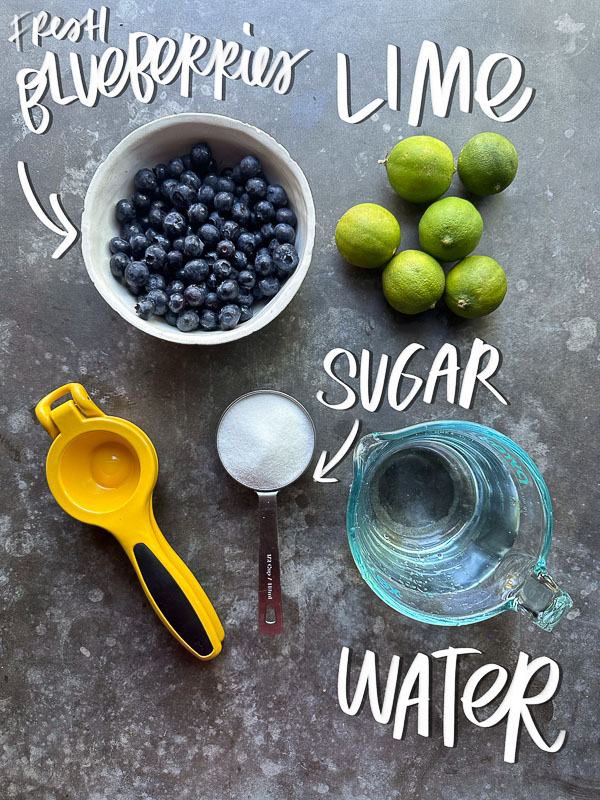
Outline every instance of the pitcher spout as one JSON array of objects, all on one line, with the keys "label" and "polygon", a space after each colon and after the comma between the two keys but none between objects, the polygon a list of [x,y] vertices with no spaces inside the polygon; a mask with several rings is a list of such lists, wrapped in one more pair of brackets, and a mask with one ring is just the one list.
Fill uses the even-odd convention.
[{"label": "pitcher spout", "polygon": [[544,630],[551,631],[556,624],[569,610],[574,605],[571,596],[559,587],[551,576],[546,571],[535,571],[527,578],[514,599],[514,610],[524,614],[528,617],[537,625]]}]

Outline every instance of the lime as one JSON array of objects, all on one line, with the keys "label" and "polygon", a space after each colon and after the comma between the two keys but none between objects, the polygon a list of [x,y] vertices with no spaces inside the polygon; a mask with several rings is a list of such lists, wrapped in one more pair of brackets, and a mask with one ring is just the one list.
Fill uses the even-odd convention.
[{"label": "lime", "polygon": [[393,149],[385,161],[389,181],[394,190],[402,197],[412,202],[419,203],[429,202],[440,197],[449,189],[455,169],[452,152],[446,144],[440,140],[432,137],[422,135],[410,137],[399,142]]},{"label": "lime", "polygon": [[395,309],[405,314],[416,314],[434,307],[436,303],[442,296],[444,291],[445,279],[443,270],[438,262],[428,254],[415,250],[407,250],[399,253],[388,263],[382,274],[383,291],[388,303]]},{"label": "lime", "polygon": [[472,203],[464,199],[455,197],[446,197],[432,204],[424,213],[419,223],[419,237],[422,248],[436,258],[442,261],[453,261],[463,258],[475,248],[479,242],[483,231],[483,221],[479,213]]},{"label": "lime", "polygon": [[496,194],[507,188],[515,178],[518,167],[518,158],[516,149],[506,137],[496,133],[486,132],[475,135],[469,140],[462,149],[458,159],[458,171],[460,179],[469,192],[482,196]]},{"label": "lime", "polygon": [[363,203],[355,206],[346,211],[338,222],[335,232],[335,238],[338,249],[342,256],[353,265],[368,268],[377,268],[387,263],[396,251],[400,243],[401,233],[399,224],[395,217],[386,209],[376,204],[370,203]]},{"label": "lime", "polygon": [[507,281],[505,273],[501,266],[493,259],[486,256],[473,255],[466,258],[456,264],[446,277],[445,301],[450,310],[461,317],[472,318],[481,317],[494,311],[502,302],[507,290]]}]

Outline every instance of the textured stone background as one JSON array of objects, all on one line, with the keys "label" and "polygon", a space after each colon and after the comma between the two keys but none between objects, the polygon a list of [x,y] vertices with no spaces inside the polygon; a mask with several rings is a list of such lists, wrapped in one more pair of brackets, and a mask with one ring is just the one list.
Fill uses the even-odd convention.
[{"label": "textured stone background", "polygon": [[[308,2],[122,2],[112,8],[110,43],[125,46],[127,32],[141,30],[178,37],[185,30],[240,40],[243,21],[254,22],[256,44],[315,51],[299,68],[291,95],[229,83],[225,103],[213,101],[211,78],[196,79],[193,99],[180,99],[176,85],[160,89],[154,104],[143,106],[128,92],[93,109],[56,106],[52,129],[41,138],[28,132],[18,112],[15,71],[41,63],[42,52],[27,44],[22,54],[6,41],[11,16],[37,7],[6,0],[2,13],[4,88],[1,103],[3,193],[0,197],[4,312],[0,320],[3,509],[0,518],[0,780],[2,797],[35,800],[166,800],[170,798],[386,798],[540,798],[591,800],[599,796],[597,733],[597,432],[598,350],[596,310],[598,198],[597,185],[597,8],[595,2],[381,2],[372,6],[336,0],[322,6]],[[350,429],[355,412],[334,413],[316,402],[317,389],[333,389],[320,364],[332,346],[394,355],[415,340],[429,348],[414,364],[423,376],[440,344],[451,340],[466,354],[476,335],[500,348],[505,359],[494,384],[511,400],[507,408],[482,391],[470,412],[448,405],[440,395],[432,407],[419,400],[402,415],[385,406],[376,415],[359,410],[363,431],[394,429],[426,419],[463,417],[495,426],[524,446],[542,468],[553,497],[557,525],[550,563],[554,577],[572,593],[575,606],[553,634],[545,634],[514,613],[456,631],[410,622],[380,602],[357,574],[347,546],[344,516],[351,469],[348,459],[337,470],[337,485],[314,484],[309,474],[281,494],[280,513],[286,632],[278,638],[259,638],[255,629],[256,497],[227,479],[217,460],[214,429],[225,405],[245,391],[270,386],[296,395],[315,417],[320,449],[336,449]],[[98,164],[127,132],[156,117],[184,110],[216,111],[259,125],[283,143],[303,167],[311,184],[318,213],[316,251],[306,283],[283,315],[252,337],[218,349],[180,347],[149,338],[114,315],[87,279],[78,245],[59,262],[49,258],[59,239],[36,222],[15,179],[17,160],[24,159],[41,199],[58,190],[69,215],[78,223],[86,188]],[[444,138],[456,154],[471,134],[491,128],[508,134],[522,157],[518,178],[506,193],[480,203],[486,226],[480,249],[506,265],[510,291],[502,308],[487,319],[460,324],[437,311],[413,320],[401,320],[384,302],[377,277],[343,265],[333,245],[334,223],[347,207],[361,201],[381,201],[400,216],[405,247],[415,246],[418,213],[393,194],[377,161],[400,137],[422,132]],[[209,592],[228,632],[223,653],[211,664],[199,664],[167,634],[150,610],[116,541],[67,517],[50,496],[43,472],[49,439],[32,417],[33,406],[46,392],[69,380],[80,380],[107,412],[135,420],[153,439],[162,465],[154,501],[161,528]],[[564,670],[561,690],[536,716],[549,739],[566,727],[570,738],[560,754],[542,754],[524,733],[517,765],[502,762],[504,727],[478,730],[458,714],[458,746],[445,749],[441,736],[443,668],[433,666],[432,738],[417,737],[413,713],[403,742],[365,713],[352,719],[339,710],[335,689],[340,648],[377,651],[385,671],[393,654],[412,657],[451,645],[477,647],[483,652],[461,670],[461,685],[474,667],[492,661],[513,670],[519,650],[556,659]],[[488,53],[503,50],[521,57],[537,96],[527,114],[506,127],[493,124],[479,110],[439,120],[427,109],[421,130],[407,126],[410,85],[418,48],[425,37],[440,43],[445,59],[459,43],[473,49],[475,70]],[[386,110],[357,127],[340,122],[336,113],[335,53],[351,55],[356,106],[383,92],[386,43],[401,45],[404,68],[401,112]],[[66,16],[85,12],[84,2],[54,2],[51,10]],[[83,42],[78,53],[100,52],[102,45]],[[68,44],[51,45],[64,55]]]}]

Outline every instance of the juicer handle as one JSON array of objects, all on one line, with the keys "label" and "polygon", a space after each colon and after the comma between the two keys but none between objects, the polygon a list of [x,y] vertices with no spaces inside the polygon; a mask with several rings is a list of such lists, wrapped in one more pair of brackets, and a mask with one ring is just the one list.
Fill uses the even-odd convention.
[{"label": "juicer handle", "polygon": [[259,568],[258,625],[259,633],[271,635],[281,633],[283,629],[282,603],[278,541],[277,492],[258,492],[259,504]]},{"label": "juicer handle", "polygon": [[197,580],[161,534],[157,526],[153,524],[151,536],[143,536],[126,548],[146,595],[159,618],[175,638],[200,660],[210,660],[220,653],[224,635],[223,628],[209,599]]}]

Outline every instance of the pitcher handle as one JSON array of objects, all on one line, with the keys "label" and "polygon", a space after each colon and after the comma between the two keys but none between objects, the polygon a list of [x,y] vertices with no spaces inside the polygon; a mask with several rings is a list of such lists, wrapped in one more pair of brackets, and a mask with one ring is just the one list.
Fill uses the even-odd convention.
[{"label": "pitcher handle", "polygon": [[542,569],[532,573],[526,580],[515,597],[513,603],[513,608],[528,617],[541,628],[550,632],[556,624],[568,611],[573,605],[572,599],[568,593],[561,589],[550,575]]}]

